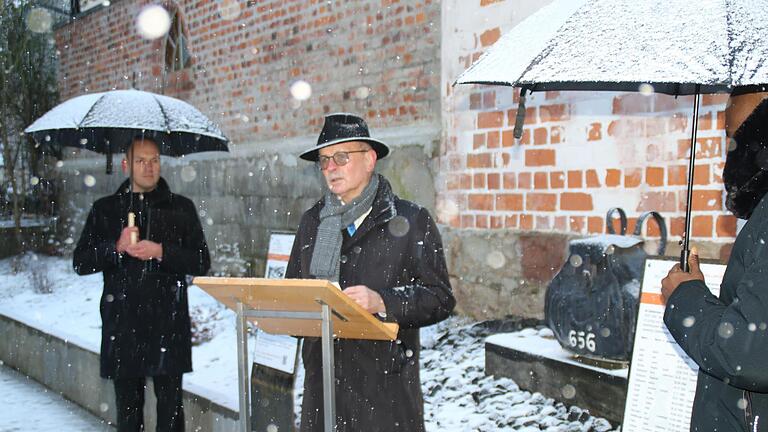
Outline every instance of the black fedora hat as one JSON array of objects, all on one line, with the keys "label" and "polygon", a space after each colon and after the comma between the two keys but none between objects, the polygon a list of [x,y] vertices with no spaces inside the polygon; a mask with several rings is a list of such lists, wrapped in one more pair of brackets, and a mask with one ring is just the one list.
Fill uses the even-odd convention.
[{"label": "black fedora hat", "polygon": [[381,141],[371,138],[367,124],[362,118],[356,115],[347,113],[334,113],[326,116],[323,128],[320,134],[316,145],[300,154],[300,158],[309,161],[317,161],[319,150],[326,147],[350,141],[360,141],[368,143],[376,153],[378,159],[383,159],[389,154],[390,150],[388,146]]}]

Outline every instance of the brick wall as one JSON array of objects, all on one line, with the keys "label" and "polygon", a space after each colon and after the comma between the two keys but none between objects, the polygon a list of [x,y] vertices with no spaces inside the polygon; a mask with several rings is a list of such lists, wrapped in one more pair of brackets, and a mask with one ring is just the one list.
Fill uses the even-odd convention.
[{"label": "brick wall", "polygon": [[[455,78],[506,32],[550,1],[544,0],[447,0],[443,2],[442,73],[443,135],[436,181],[438,218],[448,239],[449,266],[455,272],[454,287],[462,311],[479,318],[509,315],[543,317],[544,295],[548,283],[566,262],[569,239],[606,232],[605,214],[611,207],[623,207],[629,217],[629,231],[633,230],[638,216],[646,210],[658,210],[666,219],[670,235],[666,255],[678,255],[684,219],[687,166],[693,98],[633,93],[586,92],[541,92],[528,97],[524,133],[519,143],[512,138],[518,103],[519,92],[506,86],[452,86]],[[692,237],[704,257],[721,258],[727,256],[736,228],[736,220],[724,210],[721,174],[724,160],[724,97],[705,96],[702,100],[696,169]],[[649,254],[656,251],[658,231],[652,222],[645,230]]]},{"label": "brick wall", "polygon": [[[363,0],[324,1],[314,0],[265,0],[209,2],[183,1],[162,3],[170,10],[178,10],[185,25],[192,65],[180,72],[164,72],[164,42],[140,39],[135,28],[135,19],[146,1],[118,0],[103,8],[97,8],[55,31],[60,61],[60,88],[63,99],[89,92],[128,88],[134,80],[137,88],[169,95],[189,101],[216,122],[231,140],[230,154],[210,153],[164,161],[163,172],[173,189],[192,198],[197,203],[214,260],[214,271],[238,274],[262,275],[270,230],[296,230],[301,213],[320,197],[320,180],[313,166],[296,158],[301,151],[315,143],[325,113],[343,111],[360,113],[368,119],[373,134],[394,147],[393,154],[379,165],[400,195],[434,209],[433,153],[440,141],[440,44],[440,5],[435,1]],[[83,151],[78,158],[69,153],[59,171],[64,181],[62,227],[67,244],[77,240],[83,220],[82,212],[97,197],[113,192],[123,179],[119,172],[108,178],[104,174],[104,157]],[[296,80],[308,81],[312,89],[311,99],[301,102],[292,99],[289,89]],[[96,181],[84,184],[85,175],[93,175]]]},{"label": "brick wall", "polygon": [[[640,93],[560,92],[536,93],[528,97],[524,133],[518,144],[512,136],[520,93],[512,89],[498,86],[450,86],[457,75],[516,23],[546,2],[474,0],[470,2],[445,2],[444,37],[457,39],[442,42],[453,49],[448,53],[444,47],[443,80],[446,138],[441,149],[440,174],[437,183],[441,222],[457,228],[510,229],[563,232],[581,235],[606,232],[604,216],[609,207],[620,206],[628,212],[631,230],[637,216],[645,210],[658,210],[667,220],[671,237],[679,237],[683,234],[692,98]],[[700,112],[693,212],[692,239],[731,241],[735,234],[735,219],[724,210],[721,175],[724,161],[724,106],[726,97],[704,95]],[[653,226],[648,235],[659,235]],[[470,22],[464,16],[474,16]]]},{"label": "brick wall", "polygon": [[[133,24],[145,1],[122,0],[88,14],[55,32],[60,54],[62,99],[83,93],[129,87],[136,75],[136,88],[183,98],[194,104],[220,124],[236,146],[317,132],[325,113],[340,111],[358,112],[366,116],[373,127],[394,127],[439,121],[439,42],[440,7],[433,1],[368,0],[331,2],[315,0],[253,0],[245,2],[202,2],[184,1],[163,3],[167,9],[179,11],[187,29],[192,65],[180,72],[165,74],[163,70],[164,41],[148,41],[139,37]],[[312,98],[299,105],[290,97],[289,86],[300,78],[312,86]],[[226,10],[225,4],[241,6]]]}]

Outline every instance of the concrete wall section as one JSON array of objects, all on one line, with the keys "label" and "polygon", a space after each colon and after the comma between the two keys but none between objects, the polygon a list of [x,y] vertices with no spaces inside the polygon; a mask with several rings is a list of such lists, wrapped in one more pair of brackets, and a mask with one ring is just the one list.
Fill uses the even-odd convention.
[{"label": "concrete wall section", "polygon": [[[109,422],[115,422],[114,393],[112,382],[99,377],[99,358],[98,354],[77,344],[46,333],[4,315],[0,315],[0,358],[5,364],[14,368],[88,410],[95,415]],[[206,397],[184,390],[184,403],[186,426],[187,431],[233,432],[237,430],[237,412],[212,402]],[[156,402],[150,380],[146,393],[145,415],[147,430],[154,430],[156,420],[153,408]]]}]

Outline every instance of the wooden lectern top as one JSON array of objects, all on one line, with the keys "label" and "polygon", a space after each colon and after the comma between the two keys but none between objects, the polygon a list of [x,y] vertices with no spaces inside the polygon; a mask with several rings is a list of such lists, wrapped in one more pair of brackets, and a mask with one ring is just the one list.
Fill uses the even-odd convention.
[{"label": "wooden lectern top", "polygon": [[[320,312],[322,303],[328,304],[333,311],[333,327],[334,335],[339,338],[379,340],[395,340],[398,332],[398,325],[394,323],[383,323],[357,304],[327,280],[305,279],[224,278],[213,277],[196,277],[192,282],[234,311],[238,301],[243,303],[247,309],[262,311],[303,312]],[[259,328],[269,333],[296,336],[321,337],[321,320],[313,320],[289,318],[248,318]]]}]

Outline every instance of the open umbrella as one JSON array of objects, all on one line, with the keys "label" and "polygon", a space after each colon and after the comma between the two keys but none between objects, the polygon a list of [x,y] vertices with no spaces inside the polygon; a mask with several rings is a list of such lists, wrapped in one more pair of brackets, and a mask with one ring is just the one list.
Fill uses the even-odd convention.
[{"label": "open umbrella", "polygon": [[[192,105],[177,99],[148,92],[130,89],[88,94],[73,98],[56,106],[37,120],[24,131],[31,135],[37,143],[52,151],[59,158],[65,145],[106,154],[106,171],[109,175],[112,170],[112,154],[125,152],[134,137],[138,135],[154,139],[159,144],[161,155],[176,156],[207,151],[228,151],[227,139],[217,126]],[[128,212],[128,226],[134,226],[134,213]],[[131,238],[132,243],[136,243],[136,237]]]},{"label": "open umbrella", "polygon": [[686,217],[681,264],[687,271],[694,162],[700,93],[742,93],[764,91],[768,81],[768,44],[764,36],[768,31],[768,0],[706,0],[694,1],[634,0],[555,0],[522,22],[503,36],[479,59],[459,76],[455,84],[485,84],[514,86],[522,89],[514,136],[520,139],[525,112],[525,95],[532,91],[568,90],[648,91],[676,95],[694,95]]},{"label": "open umbrella", "polygon": [[215,124],[192,105],[172,97],[131,89],[88,94],[73,98],[56,106],[28,127],[25,132],[32,135],[37,142],[60,157],[62,147],[68,146],[86,149],[107,155],[107,173],[111,172],[112,154],[124,152],[133,137],[141,133],[158,141],[161,155],[176,156],[207,151],[228,151],[227,138]]}]

